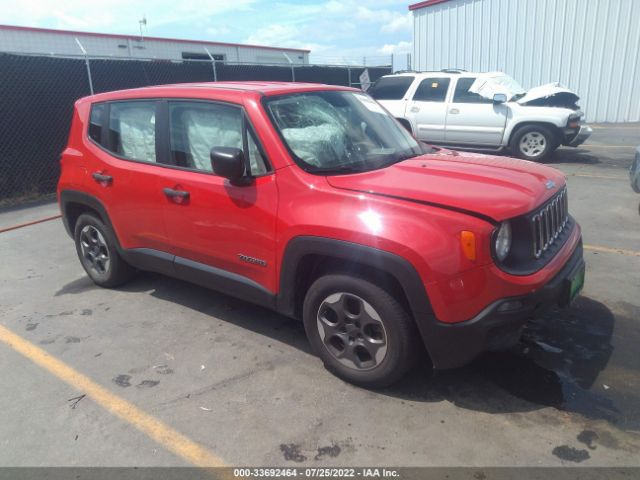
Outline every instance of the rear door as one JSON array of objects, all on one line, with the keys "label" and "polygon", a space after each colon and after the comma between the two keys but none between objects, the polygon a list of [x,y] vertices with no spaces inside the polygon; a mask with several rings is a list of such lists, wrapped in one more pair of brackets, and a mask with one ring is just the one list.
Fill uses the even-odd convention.
[{"label": "rear door", "polygon": [[168,249],[163,213],[164,198],[159,188],[159,179],[165,169],[157,152],[156,120],[159,101],[152,99],[105,102],[93,105],[88,133],[88,148],[96,161],[89,164],[87,173],[95,186],[95,194],[105,206],[122,247],[127,249],[136,248],[146,248],[164,251]]},{"label": "rear door", "polygon": [[447,106],[446,101],[450,83],[450,78],[433,76],[423,79],[419,84],[407,106],[406,117],[410,121],[413,126],[416,137],[420,140],[428,142],[443,142],[445,139],[445,126],[447,111]]},{"label": "rear door", "polygon": [[496,147],[501,144],[506,123],[508,108],[505,104],[495,103],[491,100],[469,91],[476,77],[458,77],[455,83],[452,99],[448,106],[446,119],[445,142],[449,144],[466,144]]}]

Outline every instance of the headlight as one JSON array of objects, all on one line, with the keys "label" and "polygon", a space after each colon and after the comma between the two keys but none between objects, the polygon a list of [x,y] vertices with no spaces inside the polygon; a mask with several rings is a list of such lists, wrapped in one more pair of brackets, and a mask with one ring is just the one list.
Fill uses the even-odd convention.
[{"label": "headlight", "polygon": [[512,242],[512,237],[511,226],[509,222],[503,222],[499,228],[495,236],[495,252],[497,257],[500,262],[504,261],[509,254]]}]

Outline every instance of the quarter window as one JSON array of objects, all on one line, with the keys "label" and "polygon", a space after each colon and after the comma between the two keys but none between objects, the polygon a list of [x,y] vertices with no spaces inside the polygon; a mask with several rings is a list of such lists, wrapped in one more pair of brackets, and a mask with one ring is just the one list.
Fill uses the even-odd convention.
[{"label": "quarter window", "polygon": [[130,101],[128,102],[115,102],[110,104],[109,135],[109,150],[121,156],[135,160],[149,162],[156,162],[155,122],[156,118],[156,101]]},{"label": "quarter window", "polygon": [[381,77],[367,92],[374,98],[378,100],[401,100],[414,80],[414,76],[392,76],[388,77]]},{"label": "quarter window", "polygon": [[466,77],[464,78],[459,78],[457,82],[454,94],[453,103],[492,103],[492,100],[487,98],[483,97],[477,93],[469,92],[469,89],[473,83],[477,79],[472,77]]},{"label": "quarter window", "polygon": [[88,132],[89,137],[97,143],[101,145],[102,135],[102,127],[104,116],[105,108],[105,104],[93,104],[91,109]]},{"label": "quarter window", "polygon": [[450,78],[427,78],[422,81],[418,87],[412,100],[432,102],[444,102],[446,97],[450,82]]},{"label": "quarter window", "polygon": [[[232,147],[244,150],[243,143],[243,130],[244,126],[242,110],[233,106],[200,102],[169,102],[170,141],[172,162],[178,166],[207,172],[211,172],[210,152],[213,147]],[[254,137],[253,132],[247,130],[247,154],[250,162],[251,174],[255,176],[263,174],[268,170],[264,156]]]}]

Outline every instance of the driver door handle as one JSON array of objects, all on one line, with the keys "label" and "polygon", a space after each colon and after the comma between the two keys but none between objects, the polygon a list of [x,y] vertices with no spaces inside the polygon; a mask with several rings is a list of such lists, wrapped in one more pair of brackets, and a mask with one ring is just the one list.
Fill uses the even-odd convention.
[{"label": "driver door handle", "polygon": [[113,177],[109,175],[106,175],[101,172],[95,172],[91,174],[93,178],[96,182],[103,184],[105,186],[111,183],[113,179]]},{"label": "driver door handle", "polygon": [[181,199],[186,199],[190,196],[188,191],[179,190],[175,190],[171,188],[166,187],[164,188],[163,189],[163,193],[168,197],[174,199],[172,198]]},{"label": "driver door handle", "polygon": [[454,114],[458,114],[460,113],[459,109],[455,108],[451,108],[449,112],[449,113]]},{"label": "driver door handle", "polygon": [[420,108],[416,106],[414,106],[410,108],[410,112],[415,113],[419,112],[420,110]]}]

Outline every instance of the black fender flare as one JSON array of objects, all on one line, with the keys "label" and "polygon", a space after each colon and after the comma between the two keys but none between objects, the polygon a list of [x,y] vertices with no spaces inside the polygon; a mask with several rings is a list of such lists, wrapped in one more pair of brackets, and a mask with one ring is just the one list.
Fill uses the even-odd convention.
[{"label": "black fender flare", "polygon": [[289,241],[285,249],[281,264],[279,293],[277,300],[277,310],[281,313],[293,317],[295,316],[296,284],[297,268],[303,258],[308,255],[317,255],[337,260],[353,262],[375,268],[384,272],[395,278],[403,290],[416,323],[420,326],[420,318],[426,315],[433,315],[431,306],[421,278],[411,263],[407,260],[395,254],[369,246],[341,240],[312,236],[298,236]]},{"label": "black fender flare", "polygon": [[95,211],[99,214],[104,222],[107,223],[116,238],[117,246],[120,251],[121,249],[120,244],[107,211],[102,202],[97,198],[84,192],[73,190],[62,190],[59,195],[59,201],[62,218],[65,229],[72,239],[74,237],[74,233],[69,222],[69,204],[78,204],[86,206]]}]

